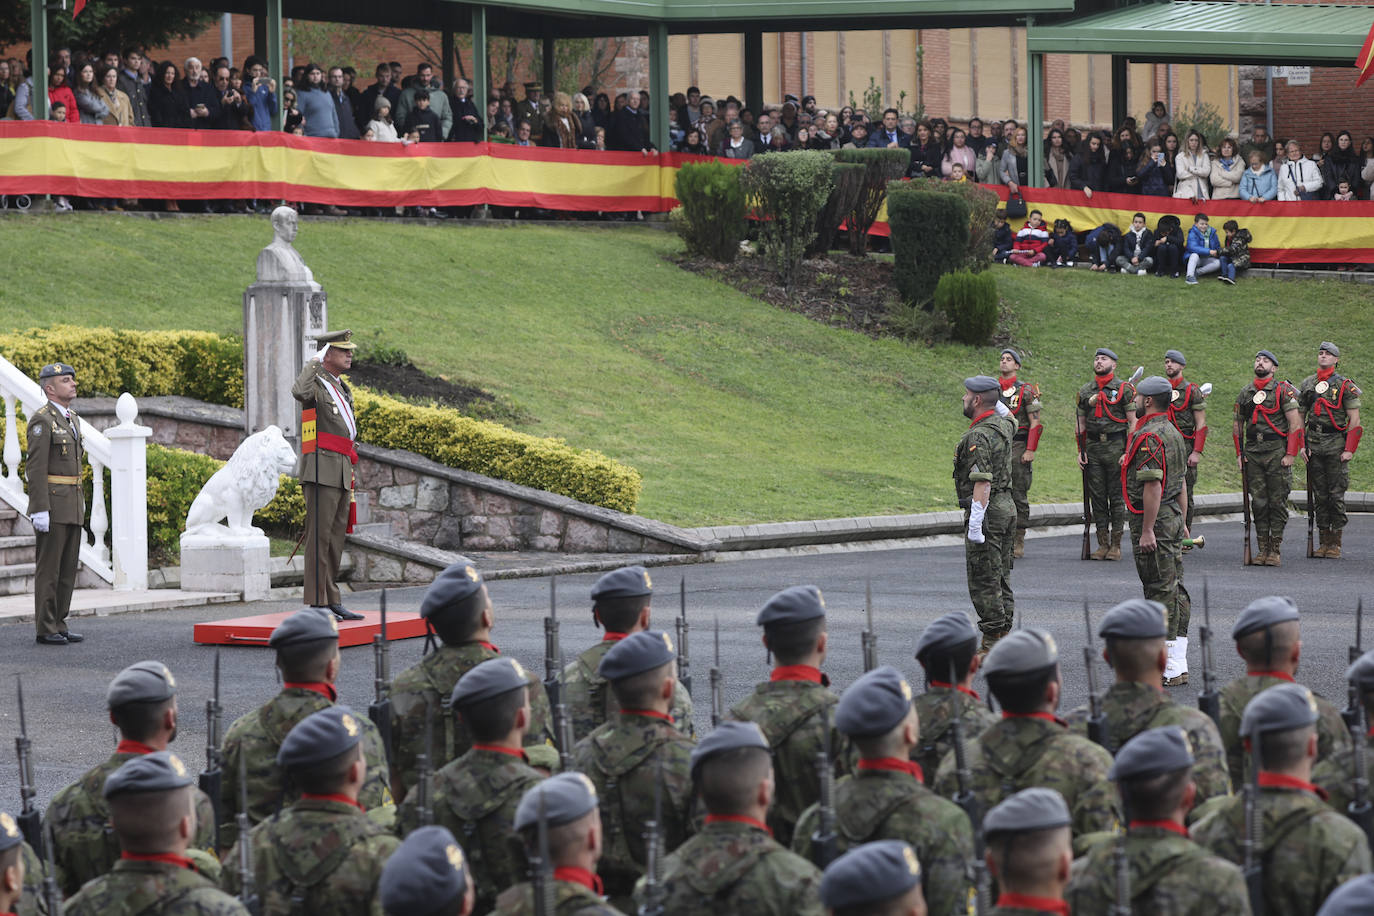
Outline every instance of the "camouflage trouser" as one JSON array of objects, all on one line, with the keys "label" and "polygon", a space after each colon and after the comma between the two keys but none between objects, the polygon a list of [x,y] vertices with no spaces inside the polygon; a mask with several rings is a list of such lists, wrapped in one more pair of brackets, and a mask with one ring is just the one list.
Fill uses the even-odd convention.
[{"label": "camouflage trouser", "polygon": [[1326,437],[1322,438],[1308,438],[1308,447],[1311,454],[1307,463],[1307,474],[1315,515],[1316,526],[1323,530],[1342,530],[1347,522],[1345,495],[1349,485],[1349,463],[1340,461],[1340,455],[1344,448],[1344,438]]},{"label": "camouflage trouser", "polygon": [[1116,438],[1101,442],[1090,433],[1085,448],[1089,492],[1094,524],[1100,537],[1109,530],[1115,534],[1123,531],[1125,517],[1125,509],[1121,487],[1121,473],[1120,462],[1125,450],[1124,439]]},{"label": "camouflage trouser", "polygon": [[1185,477],[1187,486],[1187,503],[1186,524],[1188,529],[1191,530],[1194,518],[1194,494],[1198,473],[1197,467],[1188,467]]},{"label": "camouflage trouser", "polygon": [[1011,455],[1011,495],[1016,511],[1016,528],[1025,529],[1029,527],[1029,511],[1028,492],[1032,482],[1034,464],[1021,461],[1028,444],[1024,441],[1013,441]]},{"label": "camouflage trouser", "polygon": [[[983,523],[984,544],[976,544],[965,538],[967,582],[971,601],[978,616],[980,629],[984,632],[996,632],[1011,628],[1014,621],[1014,600],[1009,577],[1012,566],[1016,515],[1010,494],[1006,491],[992,495]],[[968,517],[967,510],[964,517],[966,536]]]},{"label": "camouflage trouser", "polygon": [[1281,461],[1285,454],[1285,447],[1282,441],[1260,445],[1247,444],[1245,448],[1246,474],[1250,494],[1251,510],[1257,536],[1282,539],[1288,516],[1288,502],[1292,484],[1292,468],[1283,466]]},{"label": "camouflage trouser", "polygon": [[1184,529],[1184,516],[1179,512],[1176,502],[1170,500],[1161,505],[1154,527],[1157,546],[1153,552],[1145,553],[1138,548],[1143,526],[1143,516],[1131,514],[1130,523],[1134,560],[1145,598],[1160,602],[1168,611],[1167,639],[1188,636],[1191,606],[1190,598],[1183,584],[1182,540]]}]

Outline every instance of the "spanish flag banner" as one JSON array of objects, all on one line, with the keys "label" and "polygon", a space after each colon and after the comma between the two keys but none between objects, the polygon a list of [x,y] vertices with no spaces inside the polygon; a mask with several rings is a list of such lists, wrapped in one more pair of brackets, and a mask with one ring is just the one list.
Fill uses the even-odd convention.
[{"label": "spanish flag banner", "polygon": [[1356,59],[1355,64],[1359,71],[1356,83],[1357,88],[1367,80],[1374,71],[1374,24],[1369,33]]}]

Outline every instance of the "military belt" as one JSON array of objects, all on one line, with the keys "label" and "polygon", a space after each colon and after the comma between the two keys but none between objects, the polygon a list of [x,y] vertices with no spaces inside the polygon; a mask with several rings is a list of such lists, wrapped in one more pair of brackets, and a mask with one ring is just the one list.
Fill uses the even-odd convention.
[{"label": "military belt", "polygon": [[1116,432],[1096,433],[1086,433],[1085,439],[1089,442],[1094,442],[1103,443],[1111,441],[1125,441],[1125,431],[1114,431]]},{"label": "military belt", "polygon": [[1267,441],[1286,441],[1288,434],[1282,434],[1271,431],[1253,430],[1247,431],[1246,438],[1246,442],[1250,444]]},{"label": "military belt", "polygon": [[1023,431],[1019,431],[1014,435],[1013,440],[1015,442],[1028,442],[1028,429]]},{"label": "military belt", "polygon": [[52,475],[48,475],[47,480],[49,484],[66,485],[70,485],[77,486],[81,485],[81,478],[78,476]]}]

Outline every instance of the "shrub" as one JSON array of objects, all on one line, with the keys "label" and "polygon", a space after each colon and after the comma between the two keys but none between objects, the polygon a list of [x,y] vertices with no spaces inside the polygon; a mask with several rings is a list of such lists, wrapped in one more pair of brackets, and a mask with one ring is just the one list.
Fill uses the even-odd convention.
[{"label": "shrub", "polygon": [[759,223],[760,240],[764,254],[782,279],[788,298],[792,296],[805,252],[815,236],[817,216],[830,194],[834,161],[830,154],[818,151],[799,151],[783,153],[773,153],[752,159],[740,179]]},{"label": "shrub", "polygon": [[831,250],[841,225],[853,210],[864,187],[866,168],[862,163],[836,162],[832,169],[833,187],[817,218],[817,236],[806,252],[809,257],[823,255]]},{"label": "shrub", "polygon": [[1215,149],[1228,132],[1220,110],[1210,103],[1201,102],[1183,106],[1174,112],[1174,116],[1170,123],[1173,130],[1180,139],[1181,147],[1189,131],[1196,130],[1203,136],[1209,148]]},{"label": "shrub", "polygon": [[894,255],[894,279],[903,298],[912,305],[924,306],[934,293],[940,277],[961,267],[967,250],[969,231],[969,209],[962,197],[951,194],[921,190],[906,183],[893,182],[888,198],[888,218]]},{"label": "shrub", "polygon": [[734,261],[746,231],[746,213],[744,192],[741,186],[740,167],[719,162],[686,163],[677,172],[674,195],[681,202],[682,220],[677,225],[690,254],[725,263]]},{"label": "shrub", "polygon": [[840,149],[834,153],[837,162],[863,164],[866,170],[863,188],[854,206],[846,216],[851,254],[862,257],[867,253],[868,234],[880,211],[887,194],[888,183],[902,177],[910,163],[910,153],[902,149],[867,148],[850,150]]},{"label": "shrub", "polygon": [[935,293],[935,308],[949,317],[955,339],[972,346],[985,342],[996,329],[998,316],[998,296],[995,278],[991,272],[973,273],[966,269],[940,276]]},{"label": "shrub", "polygon": [[993,220],[996,211],[1001,204],[996,193],[981,185],[971,182],[951,182],[932,179],[917,179],[909,184],[922,190],[935,191],[958,195],[968,204],[970,216],[969,241],[964,263],[968,270],[976,273],[988,268],[992,262],[993,240],[994,235]]}]

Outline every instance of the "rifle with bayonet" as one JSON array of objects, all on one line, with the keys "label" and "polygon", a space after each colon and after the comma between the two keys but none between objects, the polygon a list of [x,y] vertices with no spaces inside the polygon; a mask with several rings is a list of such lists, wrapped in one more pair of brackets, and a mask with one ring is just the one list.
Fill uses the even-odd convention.
[{"label": "rifle with bayonet", "polygon": [[823,733],[821,750],[815,758],[819,782],[818,821],[817,828],[810,839],[810,853],[813,863],[823,871],[837,856],[836,812],[834,806],[834,775],[831,739],[831,708],[826,704],[822,717]]},{"label": "rifle with bayonet", "polygon": [[866,580],[865,601],[866,629],[861,634],[863,669],[865,673],[872,671],[878,666],[877,653],[877,641],[873,621],[873,607],[871,583],[871,579]]},{"label": "rifle with bayonet", "polygon": [[1203,690],[1198,698],[1198,708],[1208,716],[1220,729],[1220,699],[1215,680],[1212,652],[1212,641],[1214,634],[1210,622],[1210,612],[1208,596],[1208,584],[1205,578],[1203,584],[1203,597],[1204,623],[1200,630],[1202,657]]},{"label": "rifle with bayonet", "polygon": [[16,674],[16,683],[19,718],[19,734],[15,740],[19,771],[21,810],[16,820],[25,841],[36,851],[42,852],[43,844],[42,820],[40,811],[34,802],[37,792],[34,781],[31,742],[27,735],[24,703],[21,677]]},{"label": "rifle with bayonet", "polygon": [[[1362,702],[1357,684],[1352,680],[1348,685],[1348,693],[1347,708],[1341,713],[1348,729],[1354,728],[1361,714]],[[1355,644],[1348,648],[1348,664],[1354,664],[1363,654],[1361,647],[1362,641],[1362,595],[1357,599],[1356,630]]]},{"label": "rifle with bayonet", "polygon": [[[1353,765],[1354,772],[1352,798],[1347,807],[1347,814],[1362,830],[1369,841],[1374,844],[1374,807],[1369,798],[1369,786],[1366,749],[1367,735],[1367,722],[1361,696],[1355,727],[1351,729],[1354,742]],[[1351,684],[1358,696],[1360,691],[1358,683],[1352,677]]]},{"label": "rifle with bayonet", "polygon": [[247,812],[248,807],[246,754],[240,751],[238,759],[239,807],[236,817],[238,840],[238,853],[237,864],[239,875],[240,890],[238,899],[252,916],[261,916],[261,903],[256,891],[255,876],[252,858],[253,854],[250,839],[251,828]]},{"label": "rifle with bayonet", "polygon": [[[972,789],[972,777],[967,758],[967,751],[957,690],[951,690],[955,710],[950,720],[958,791],[953,800],[967,815],[973,828],[974,856],[972,861],[975,896],[975,916],[983,916],[990,911],[991,903],[991,888],[985,858],[985,844],[982,826],[982,817],[976,797]],[[951,685],[958,685],[954,661],[949,661]]]},{"label": "rifle with bayonet", "polygon": [[1315,512],[1311,473],[1311,462],[1304,459],[1306,498],[1307,528],[1307,540],[1306,557],[1311,558],[1315,557],[1314,531],[1315,527]]},{"label": "rifle with bayonet", "polygon": [[556,890],[549,847],[546,802],[543,791],[540,791],[535,849],[529,860],[534,916],[556,916]]},{"label": "rifle with bayonet", "polygon": [[416,813],[418,825],[422,827],[431,825],[433,821],[431,778],[433,770],[433,708],[431,702],[426,698],[424,713],[423,747],[421,753],[417,754],[415,762],[416,772],[416,783],[413,789],[416,799]]},{"label": "rifle with bayonet", "polygon": [[675,623],[677,639],[678,659],[678,671],[679,679],[690,698],[692,694],[692,677],[690,671],[689,646],[689,624],[687,618],[687,611],[685,585],[685,575],[680,579],[679,600],[679,615]]},{"label": "rifle with bayonet", "polygon": [[1089,717],[1087,721],[1087,734],[1090,740],[1111,752],[1106,718],[1102,708],[1101,698],[1097,691],[1094,652],[1094,640],[1088,603],[1085,598],[1083,608],[1087,641],[1083,650],[1088,683]]},{"label": "rifle with bayonet", "polygon": [[1232,433],[1240,471],[1242,492],[1244,534],[1243,565],[1248,566],[1253,564],[1251,537],[1251,505],[1248,478],[1246,471],[1247,461],[1245,456],[1241,438],[1244,432],[1244,426],[1240,404],[1233,408],[1235,428],[1241,431]]},{"label": "rifle with bayonet", "polygon": [[389,648],[387,629],[387,589],[383,588],[380,597],[380,632],[373,637],[374,663],[374,702],[368,707],[368,717],[377,727],[388,765],[392,766],[392,705],[390,697]]},{"label": "rifle with bayonet", "polygon": [[656,755],[654,785],[653,816],[645,825],[645,871],[643,889],[643,902],[638,909],[638,916],[665,916],[665,889],[663,885],[662,868],[664,837],[662,802],[663,755],[661,751]]},{"label": "rifle with bayonet", "polygon": [[545,676],[544,685],[550,705],[553,720],[554,738],[558,751],[561,770],[565,772],[572,770],[572,746],[573,742],[571,724],[562,696],[563,661],[557,616],[557,579],[554,575],[550,580],[550,612],[544,621],[545,643]]},{"label": "rifle with bayonet", "polygon": [[1252,916],[1265,916],[1263,879],[1262,812],[1260,808],[1259,776],[1262,763],[1261,747],[1262,735],[1257,732],[1251,738],[1251,771],[1245,786],[1244,809],[1244,822],[1245,832],[1241,842],[1244,879],[1251,908]]},{"label": "rifle with bayonet", "polygon": [[205,769],[199,774],[198,781],[199,788],[211,801],[214,819],[215,836],[219,836],[219,830],[223,822],[223,816],[221,795],[223,776],[223,760],[220,748],[221,740],[222,707],[220,700],[220,653],[217,648],[214,656],[212,697],[206,701],[207,736]]},{"label": "rifle with bayonet", "polygon": [[720,622],[717,614],[714,624],[714,662],[709,672],[710,690],[710,715],[712,727],[716,727],[724,715],[722,696],[722,682],[723,676],[720,665]]}]

